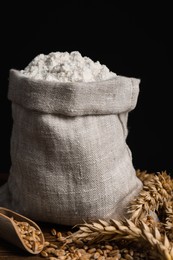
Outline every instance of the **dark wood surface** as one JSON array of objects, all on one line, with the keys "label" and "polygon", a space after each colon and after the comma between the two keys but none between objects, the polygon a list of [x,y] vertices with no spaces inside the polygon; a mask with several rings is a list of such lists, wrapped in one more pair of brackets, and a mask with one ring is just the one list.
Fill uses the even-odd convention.
[{"label": "dark wood surface", "polygon": [[[0,239],[0,259],[11,260],[23,260],[21,259],[33,260],[44,259],[39,255],[32,255],[13,245],[5,241],[1,238]],[[37,222],[37,223],[40,227],[42,230],[46,241],[52,242],[56,240],[55,239],[51,234],[51,229],[54,228],[58,231],[65,233],[65,232],[70,230],[70,227],[63,226],[47,223],[41,223]],[[0,186],[4,184],[7,180],[8,176],[8,174],[6,174],[0,173]]]}]

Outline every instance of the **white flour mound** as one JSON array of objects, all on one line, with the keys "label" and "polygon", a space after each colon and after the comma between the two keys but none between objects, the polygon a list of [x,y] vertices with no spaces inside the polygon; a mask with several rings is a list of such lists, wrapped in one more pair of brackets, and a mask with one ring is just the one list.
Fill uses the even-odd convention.
[{"label": "white flour mound", "polygon": [[78,51],[74,51],[70,53],[66,52],[52,52],[47,55],[41,54],[35,57],[24,70],[20,70],[25,76],[33,78],[33,79],[50,81],[65,82],[92,82],[106,80],[111,78],[116,77],[116,74],[112,72],[104,65],[100,64],[100,61],[95,62],[86,56],[82,57],[82,55]]}]

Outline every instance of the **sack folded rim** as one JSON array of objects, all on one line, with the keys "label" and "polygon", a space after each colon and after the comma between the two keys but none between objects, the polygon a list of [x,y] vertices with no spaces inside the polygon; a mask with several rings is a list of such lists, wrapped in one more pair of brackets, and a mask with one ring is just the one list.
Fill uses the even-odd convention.
[{"label": "sack folded rim", "polygon": [[70,82],[66,83],[62,82],[38,80],[27,77],[18,70],[14,69],[11,69],[9,75],[8,98],[11,101],[27,109],[33,110],[45,113],[58,114],[69,116],[95,115],[104,114],[117,114],[133,110],[136,106],[139,93],[139,85],[141,80],[137,78],[123,76],[119,76],[106,80],[94,82]]}]

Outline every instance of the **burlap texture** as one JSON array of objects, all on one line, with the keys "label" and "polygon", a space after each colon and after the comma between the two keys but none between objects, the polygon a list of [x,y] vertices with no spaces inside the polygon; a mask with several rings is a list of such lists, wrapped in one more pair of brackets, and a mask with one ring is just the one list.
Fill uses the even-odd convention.
[{"label": "burlap texture", "polygon": [[13,126],[11,140],[11,166],[9,179],[5,185],[0,188],[0,206],[7,207],[35,220],[68,225],[74,225],[85,221],[92,221],[99,218],[103,219],[118,218],[124,214],[126,207],[131,199],[138,194],[142,187],[142,183],[136,176],[133,165],[131,152],[126,142],[128,114],[136,105],[139,92],[139,79],[120,76],[100,82],[84,83],[69,83],[47,82],[40,80],[29,79],[16,70],[10,70],[8,98],[12,101]]}]

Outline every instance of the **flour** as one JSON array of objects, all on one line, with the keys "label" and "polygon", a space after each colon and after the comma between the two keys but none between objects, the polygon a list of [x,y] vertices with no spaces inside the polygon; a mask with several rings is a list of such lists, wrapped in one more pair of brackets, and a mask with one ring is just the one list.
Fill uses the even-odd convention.
[{"label": "flour", "polygon": [[106,80],[112,78],[116,76],[116,74],[112,72],[104,65],[100,64],[100,61],[95,62],[86,56],[82,57],[82,55],[78,51],[74,51],[70,53],[66,52],[52,52],[47,55],[41,54],[35,57],[28,65],[25,69],[20,71],[26,76],[34,79],[41,80],[49,81],[66,82],[92,82]]}]

